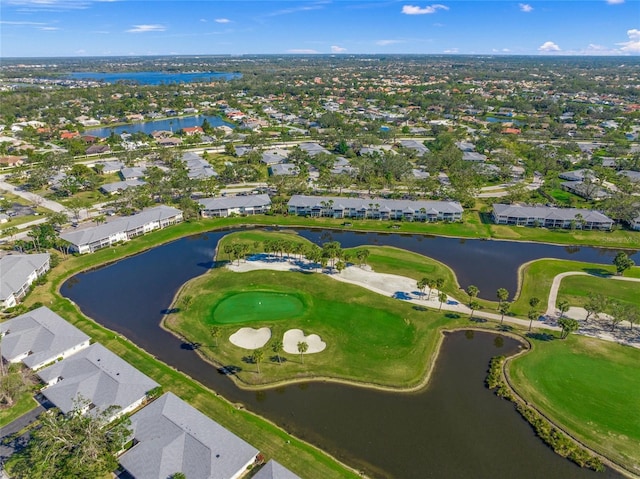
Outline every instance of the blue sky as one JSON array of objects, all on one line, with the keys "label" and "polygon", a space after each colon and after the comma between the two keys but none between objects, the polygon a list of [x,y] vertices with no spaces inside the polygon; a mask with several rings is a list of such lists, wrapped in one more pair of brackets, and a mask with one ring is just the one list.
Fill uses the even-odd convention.
[{"label": "blue sky", "polygon": [[327,53],[365,54],[372,53],[548,55],[640,55],[640,0],[544,1],[446,1],[427,2],[412,0],[297,0],[282,1],[208,0],[196,1],[186,0],[0,0],[0,57],[98,56],[115,55],[169,55]]}]

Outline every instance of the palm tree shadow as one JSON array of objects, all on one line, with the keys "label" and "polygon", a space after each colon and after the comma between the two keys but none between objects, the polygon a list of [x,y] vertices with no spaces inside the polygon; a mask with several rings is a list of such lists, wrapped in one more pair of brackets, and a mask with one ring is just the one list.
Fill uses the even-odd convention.
[{"label": "palm tree shadow", "polygon": [[272,362],[277,363],[284,363],[288,361],[288,359],[284,357],[275,355],[271,356],[270,356],[269,360]]},{"label": "palm tree shadow", "polygon": [[534,332],[530,332],[526,334],[526,337],[537,340],[542,341],[551,341],[556,339],[554,335],[547,333]]}]

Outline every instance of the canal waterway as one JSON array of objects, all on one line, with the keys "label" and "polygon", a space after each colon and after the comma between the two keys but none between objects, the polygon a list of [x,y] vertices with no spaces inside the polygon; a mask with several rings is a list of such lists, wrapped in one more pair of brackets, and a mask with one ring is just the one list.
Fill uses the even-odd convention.
[{"label": "canal waterway", "polygon": [[[119,332],[164,362],[184,372],[224,396],[273,421],[292,433],[317,445],[345,462],[377,478],[408,478],[442,477],[453,478],[516,477],[611,478],[620,476],[609,470],[603,475],[581,469],[554,453],[538,439],[509,403],[494,396],[483,384],[489,359],[497,354],[510,355],[519,350],[520,343],[510,338],[474,331],[451,333],[446,337],[429,386],[417,393],[391,393],[338,384],[310,382],[258,392],[244,391],[201,359],[189,346],[158,326],[181,284],[215,266],[212,261],[217,243],[228,231],[219,231],[187,237],[103,267],[73,276],[62,286],[62,293],[79,305],[84,313],[106,327]],[[315,241],[338,240],[345,246],[368,244],[387,244],[413,250],[420,245],[426,255],[436,257],[436,253],[458,273],[465,269],[469,279],[494,292],[482,279],[492,276],[495,268],[506,267],[513,275],[523,258],[533,259],[527,246],[544,246],[518,243],[523,249],[503,250],[512,243],[462,241],[458,239],[303,230],[298,233]],[[492,247],[501,252],[493,258],[513,255],[511,262],[462,263],[456,267],[443,259],[463,255],[467,248],[489,258]],[[553,253],[571,255],[582,254],[608,264],[612,252],[599,252],[595,247],[569,253],[564,248],[547,245],[547,249],[536,250],[540,257],[553,257]],[[484,268],[483,264],[495,265],[474,274],[474,268]]]}]

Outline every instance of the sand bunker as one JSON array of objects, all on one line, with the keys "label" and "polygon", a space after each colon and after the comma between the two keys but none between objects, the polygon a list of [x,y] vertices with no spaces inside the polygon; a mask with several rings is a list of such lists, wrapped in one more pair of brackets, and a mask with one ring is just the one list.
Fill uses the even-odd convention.
[{"label": "sand bunker", "polygon": [[308,336],[305,336],[303,331],[299,329],[292,329],[285,332],[283,338],[283,349],[286,353],[293,354],[299,354],[298,347],[298,342],[306,342],[308,345],[308,350],[303,354],[309,354],[321,352],[326,348],[326,343],[316,334],[312,334]]},{"label": "sand bunker", "polygon": [[271,338],[271,332],[270,328],[265,327],[257,329],[245,327],[240,329],[235,333],[231,335],[229,339],[232,344],[245,349],[254,350],[264,347]]}]

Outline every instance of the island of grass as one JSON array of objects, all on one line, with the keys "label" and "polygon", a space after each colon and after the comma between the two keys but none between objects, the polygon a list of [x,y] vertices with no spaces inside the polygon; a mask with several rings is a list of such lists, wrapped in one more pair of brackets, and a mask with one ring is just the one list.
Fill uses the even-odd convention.
[{"label": "island of grass", "polygon": [[[219,365],[243,365],[237,379],[245,385],[258,386],[305,378],[333,378],[361,384],[403,389],[420,386],[437,353],[439,333],[444,329],[469,326],[468,318],[422,308],[334,280],[330,276],[307,272],[261,270],[241,273],[219,267],[188,283],[181,294],[195,298],[188,308],[166,318],[166,325],[191,341],[200,344],[200,353]],[[531,352],[513,361],[511,368],[515,390],[531,403],[537,406],[559,426],[596,451],[632,472],[640,468],[640,450],[636,447],[640,438],[640,421],[623,421],[620,416],[637,411],[637,395],[632,392],[640,390],[640,375],[635,373],[640,362],[640,349],[574,335],[563,341],[557,333],[531,334],[513,327],[505,328],[528,338],[534,346]],[[404,275],[417,279],[425,276],[442,277],[445,281],[442,289],[451,295],[461,295],[454,273],[441,263],[414,253],[387,247],[367,247],[370,253],[366,263],[376,271]],[[295,297],[305,306],[300,315],[292,318],[246,318],[240,315],[236,320],[217,316],[218,308],[231,298],[253,293]],[[566,261],[540,260],[523,269],[523,292],[527,295],[539,294],[545,300],[552,277],[564,271],[611,269],[606,266]],[[306,332],[319,334],[328,345],[325,352],[302,359],[297,355],[279,352],[284,360],[281,365],[276,353],[271,354],[273,342],[291,328],[300,328]],[[248,355],[247,350],[231,345],[226,339],[248,321],[254,328],[267,327],[273,332],[260,367],[242,362]],[[250,252],[261,252],[263,240],[273,238],[272,233],[253,231],[229,235],[222,240],[220,252],[226,242],[250,242]],[[302,238],[287,232],[281,239],[305,243]],[[606,383],[589,377],[591,370],[607,376]],[[211,327],[219,329],[219,337],[211,337]],[[499,329],[496,323],[485,323],[483,327]],[[590,399],[580,403],[581,397]],[[565,394],[573,389],[576,394]]]}]

